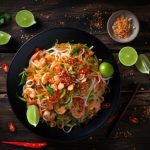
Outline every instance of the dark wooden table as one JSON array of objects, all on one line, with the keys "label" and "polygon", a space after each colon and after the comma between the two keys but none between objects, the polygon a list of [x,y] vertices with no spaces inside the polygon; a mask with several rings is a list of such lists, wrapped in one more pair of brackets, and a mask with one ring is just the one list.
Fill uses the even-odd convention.
[{"label": "dark wooden table", "polygon": [[[36,34],[46,29],[57,27],[73,27],[81,29],[91,33],[99,39],[110,49],[117,61],[121,77],[121,94],[116,113],[118,116],[130,99],[138,83],[141,84],[135,96],[123,116],[119,121],[117,127],[112,132],[111,136],[107,137],[105,136],[110,128],[112,123],[110,119],[99,129],[90,136],[75,142],[67,143],[58,143],[39,136],[26,129],[17,119],[12,110],[8,100],[6,88],[6,77],[7,75],[0,70],[0,140],[27,141],[48,141],[49,145],[46,149],[54,149],[52,150],[61,149],[88,149],[93,150],[97,149],[108,150],[150,150],[150,76],[139,73],[135,67],[124,67],[119,63],[117,55],[120,48],[127,45],[132,46],[137,49],[138,53],[145,53],[150,59],[150,2],[146,1],[125,0],[119,1],[99,0],[78,0],[74,1],[60,0],[21,0],[17,1],[9,0],[0,0],[0,11],[5,11],[11,13],[14,19],[8,24],[0,29],[11,34],[14,42],[5,46],[0,46],[0,64],[7,63],[9,64],[20,46],[26,41]],[[139,18],[140,24],[140,32],[137,38],[133,42],[126,44],[120,44],[110,39],[106,29],[106,23],[109,16],[114,12],[121,9],[126,9],[132,11]],[[34,14],[38,23],[34,28],[24,29],[17,26],[15,22],[15,13],[21,9],[26,9],[31,10]],[[8,132],[6,124],[11,120],[15,121],[17,132],[13,134]],[[132,114],[140,120],[138,124],[131,124],[128,119]],[[0,144],[0,149],[25,149],[23,148],[8,145]],[[102,19],[102,29],[97,21]]]}]

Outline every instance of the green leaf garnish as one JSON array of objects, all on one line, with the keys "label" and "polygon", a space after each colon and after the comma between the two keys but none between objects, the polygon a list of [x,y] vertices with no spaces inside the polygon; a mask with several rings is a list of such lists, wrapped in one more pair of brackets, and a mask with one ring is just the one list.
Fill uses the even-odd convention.
[{"label": "green leaf garnish", "polygon": [[48,92],[49,92],[52,97],[54,93],[53,87],[52,89],[49,85],[48,86],[47,84],[46,88]]},{"label": "green leaf garnish", "polygon": [[16,93],[16,95],[20,100],[25,102],[26,101],[25,98],[22,97],[17,94],[19,93]]},{"label": "green leaf garnish", "polygon": [[76,48],[73,49],[70,53],[71,56],[77,53],[81,48],[76,47]]},{"label": "green leaf garnish", "polygon": [[23,72],[19,85],[20,86],[25,84],[26,80],[26,74],[27,73]]},{"label": "green leaf garnish", "polygon": [[80,126],[80,122],[74,117],[70,114],[69,113],[69,118],[75,123],[79,126]]}]

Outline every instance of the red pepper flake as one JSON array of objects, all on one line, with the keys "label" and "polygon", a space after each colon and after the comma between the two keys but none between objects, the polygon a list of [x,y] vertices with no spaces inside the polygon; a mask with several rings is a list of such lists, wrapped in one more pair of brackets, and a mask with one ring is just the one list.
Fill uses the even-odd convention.
[{"label": "red pepper flake", "polygon": [[35,53],[39,51],[41,50],[39,48],[35,48]]},{"label": "red pepper flake", "polygon": [[139,118],[135,116],[129,116],[129,119],[130,123],[135,124],[139,124]]},{"label": "red pepper flake", "polygon": [[2,68],[2,69],[4,73],[8,73],[9,69],[9,65],[5,63],[1,65],[0,68]]},{"label": "red pepper flake", "polygon": [[16,131],[16,127],[14,123],[15,122],[9,121],[7,123],[7,127],[9,132],[14,133]]},{"label": "red pepper flake", "polygon": [[111,103],[109,102],[106,102],[102,103],[102,107],[101,105],[102,109],[107,109],[111,108]]},{"label": "red pepper flake", "polygon": [[113,114],[108,118],[107,123],[110,124],[115,120],[116,116],[117,115]]},{"label": "red pepper flake", "polygon": [[103,26],[102,12],[98,11],[97,12],[93,14],[92,19],[90,23],[90,29],[93,30],[93,29],[96,30],[102,30]]}]

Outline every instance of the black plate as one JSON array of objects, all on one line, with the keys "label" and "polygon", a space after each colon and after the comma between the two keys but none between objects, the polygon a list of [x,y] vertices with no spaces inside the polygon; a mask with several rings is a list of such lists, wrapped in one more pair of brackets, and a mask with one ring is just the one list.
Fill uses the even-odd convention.
[{"label": "black plate", "polygon": [[[35,36],[24,44],[19,50],[12,61],[8,75],[7,80],[7,90],[10,103],[13,109],[13,110],[20,121],[28,128],[34,132],[40,135],[54,140],[58,140],[62,141],[67,140],[71,140],[78,139],[85,136],[89,134],[101,126],[108,118],[116,107],[118,99],[119,99],[120,87],[120,77],[118,68],[114,58],[110,51],[105,47],[103,43],[93,36],[88,33],[85,32],[77,29],[69,28],[54,28],[56,29],[52,29],[42,32]],[[28,66],[28,62],[30,58],[33,54],[34,53],[34,49],[37,48],[43,49],[50,48],[56,41],[57,39],[59,42],[64,42],[85,43],[89,46],[93,45],[94,46],[93,50],[94,50],[98,58],[100,58],[111,63],[114,67],[115,72],[112,79],[110,81],[109,85],[110,89],[110,93],[105,96],[106,101],[113,103],[111,109],[107,110],[102,110],[91,120],[86,124],[81,125],[80,127],[75,127],[69,134],[65,133],[61,130],[56,127],[55,128],[51,128],[44,123],[39,123],[39,124],[36,128],[32,126],[27,122],[26,117],[26,104],[18,99],[16,96],[16,92],[17,93],[21,94],[22,90],[21,87],[17,87],[20,80],[19,74],[24,68]]]}]

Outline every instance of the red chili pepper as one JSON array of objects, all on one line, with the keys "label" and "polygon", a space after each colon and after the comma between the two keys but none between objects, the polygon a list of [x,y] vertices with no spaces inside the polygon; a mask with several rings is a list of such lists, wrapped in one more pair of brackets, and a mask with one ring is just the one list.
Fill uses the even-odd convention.
[{"label": "red chili pepper", "polygon": [[59,95],[60,95],[58,91],[55,91],[52,97],[50,97],[50,101],[56,101],[58,99]]},{"label": "red chili pepper", "polygon": [[30,148],[36,148],[34,149],[38,148],[42,148],[47,146],[49,144],[46,142],[38,142],[34,143],[28,142],[20,142],[6,141],[2,141],[2,143],[7,144],[19,146]]},{"label": "red chili pepper", "polygon": [[2,68],[3,69],[4,73],[8,73],[9,69],[9,68],[8,64],[4,63],[5,64],[2,64],[0,68]]},{"label": "red chili pepper", "polygon": [[16,127],[14,123],[12,121],[8,121],[7,126],[9,132],[14,133],[16,131]]},{"label": "red chili pepper", "polygon": [[104,109],[107,109],[111,108],[111,103],[110,102],[106,102],[102,104],[102,108]]},{"label": "red chili pepper", "polygon": [[81,69],[80,70],[80,74],[86,74],[90,71],[90,67],[88,66],[86,67],[85,67]]},{"label": "red chili pepper", "polygon": [[83,103],[84,105],[84,100],[81,98],[75,98],[75,99],[78,103],[82,105]]},{"label": "red chili pepper", "polygon": [[129,121],[133,124],[139,124],[139,118],[135,116],[129,116]]}]

